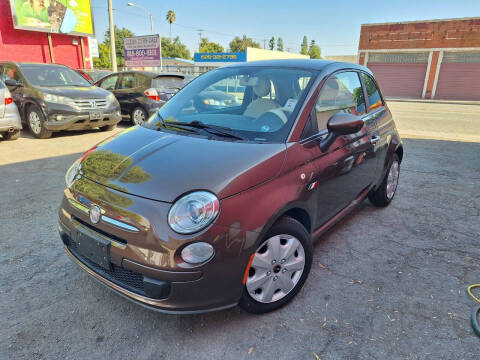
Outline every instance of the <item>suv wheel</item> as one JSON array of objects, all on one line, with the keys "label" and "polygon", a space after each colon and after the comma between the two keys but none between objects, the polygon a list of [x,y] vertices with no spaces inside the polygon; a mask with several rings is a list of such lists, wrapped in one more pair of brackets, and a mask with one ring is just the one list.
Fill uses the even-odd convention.
[{"label": "suv wheel", "polygon": [[400,163],[398,155],[394,153],[390,165],[384,179],[378,189],[368,195],[370,201],[375,205],[380,207],[384,207],[390,204],[396,192],[397,187],[399,178],[400,170]]},{"label": "suv wheel", "polygon": [[295,219],[288,217],[283,217],[270,229],[265,238],[255,251],[246,280],[244,291],[238,305],[249,313],[265,313],[278,309],[290,301],[299,291],[303,285],[309,273],[312,261],[312,244],[310,235],[304,227]]},{"label": "suv wheel", "polygon": [[141,107],[137,107],[133,109],[131,113],[131,119],[134,125],[143,125],[148,118],[148,115],[146,111]]},{"label": "suv wheel", "polygon": [[4,138],[7,140],[17,140],[20,136],[20,130],[15,130],[11,132],[4,133]]},{"label": "suv wheel", "polygon": [[51,131],[46,130],[44,125],[45,119],[43,113],[37,105],[31,105],[28,107],[26,119],[30,130],[33,135],[38,138],[43,139],[51,137],[52,133]]}]

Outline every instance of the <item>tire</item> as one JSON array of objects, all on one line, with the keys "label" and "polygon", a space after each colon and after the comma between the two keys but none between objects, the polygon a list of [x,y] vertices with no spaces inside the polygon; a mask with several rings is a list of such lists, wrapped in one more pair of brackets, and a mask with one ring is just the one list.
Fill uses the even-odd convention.
[{"label": "tire", "polygon": [[[295,297],[302,287],[310,271],[312,260],[312,243],[310,235],[300,222],[290,217],[284,217],[272,226],[256,250],[246,281],[243,293],[238,305],[247,312],[258,314],[270,312],[278,309],[286,304]],[[287,255],[282,260],[283,254]],[[275,248],[279,251],[275,254]],[[292,267],[289,271],[289,263]],[[303,269],[302,264],[303,257]]]},{"label": "tire", "polygon": [[102,132],[103,131],[111,131],[115,129],[116,129],[117,125],[118,124],[110,124],[112,125],[107,125],[100,128]]},{"label": "tire", "polygon": [[45,139],[51,137],[52,132],[47,130],[44,125],[45,121],[45,117],[44,117],[43,113],[37,105],[32,104],[28,107],[26,115],[26,121],[31,132],[36,138]]},{"label": "tire", "polygon": [[368,196],[369,200],[375,205],[379,207],[384,207],[388,206],[393,199],[397,189],[400,172],[400,163],[398,155],[394,153],[391,160],[389,167],[383,180],[381,184],[375,191],[371,192]]},{"label": "tire", "polygon": [[4,133],[4,136],[5,140],[17,140],[20,136],[20,130],[13,130],[15,131],[11,132]]},{"label": "tire", "polygon": [[135,107],[131,112],[130,116],[131,120],[134,125],[143,125],[148,118],[148,113],[141,107]]}]

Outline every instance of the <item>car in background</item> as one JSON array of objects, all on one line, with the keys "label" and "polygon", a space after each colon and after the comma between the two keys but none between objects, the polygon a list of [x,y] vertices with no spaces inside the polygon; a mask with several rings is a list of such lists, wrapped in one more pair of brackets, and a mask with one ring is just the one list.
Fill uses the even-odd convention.
[{"label": "car in background", "polygon": [[88,81],[92,84],[106,76],[112,73],[113,72],[109,70],[97,69],[78,69],[74,70],[77,72],[81,75]]},{"label": "car in background", "polygon": [[185,76],[181,74],[171,73],[157,73],[142,71],[127,71],[110,74],[99,81],[95,84],[104,89],[112,92],[120,103],[122,114],[128,115],[134,124],[141,125],[185,85]]},{"label": "car in background", "polygon": [[11,95],[8,89],[0,79],[0,133],[4,139],[9,140],[15,140],[19,138],[22,127],[20,115]]},{"label": "car in background", "polygon": [[63,130],[80,130],[94,128],[99,128],[103,130],[113,130],[121,120],[120,105],[113,95],[106,91],[93,85],[72,69],[63,65],[30,63],[0,62],[0,76],[10,91],[20,113],[22,120],[28,127],[33,135],[38,138],[49,138],[53,132]]}]

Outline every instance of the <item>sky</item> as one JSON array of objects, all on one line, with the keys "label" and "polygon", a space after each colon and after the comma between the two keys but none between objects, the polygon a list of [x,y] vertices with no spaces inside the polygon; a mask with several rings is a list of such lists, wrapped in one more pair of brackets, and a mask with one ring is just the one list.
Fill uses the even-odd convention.
[{"label": "sky", "polygon": [[[309,43],[312,39],[322,48],[322,55],[351,55],[357,53],[360,29],[361,24],[451,18],[480,17],[480,0],[356,0],[298,0],[294,1],[278,0],[207,1],[189,0],[133,0],[135,4],[142,6],[152,13],[154,20],[154,31],[162,36],[169,36],[169,25],[164,17],[169,9],[176,13],[176,22],[172,27],[172,37],[179,36],[182,42],[186,44],[192,54],[198,47],[199,36],[198,29],[203,29],[203,37],[219,43],[227,49],[230,41],[236,36],[246,35],[263,45],[263,38],[268,43],[268,39],[282,37],[285,50],[299,53],[303,35],[307,36]],[[150,24],[147,16],[142,9],[127,6],[127,0],[113,0],[114,22],[119,27],[126,27],[136,35],[150,34]],[[98,40],[103,41],[104,33],[108,26],[107,0],[91,0],[94,16],[95,31]]]}]

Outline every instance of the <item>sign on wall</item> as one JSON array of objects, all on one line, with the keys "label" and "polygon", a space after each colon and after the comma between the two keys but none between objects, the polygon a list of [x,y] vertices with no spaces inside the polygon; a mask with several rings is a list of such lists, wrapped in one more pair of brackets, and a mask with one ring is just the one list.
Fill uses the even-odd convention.
[{"label": "sign on wall", "polygon": [[149,35],[147,36],[141,36],[124,38],[124,45],[125,65],[128,67],[161,66],[161,54],[160,39],[159,35]]},{"label": "sign on wall", "polygon": [[53,33],[60,33],[76,35],[94,35],[94,30],[90,0],[10,0],[10,5],[13,18],[13,22],[14,28],[18,29],[35,31]]},{"label": "sign on wall", "polygon": [[97,57],[101,56],[99,54],[98,42],[96,38],[89,38],[88,41],[89,45],[89,49],[90,57]]},{"label": "sign on wall", "polygon": [[197,62],[246,62],[246,52],[241,52],[237,53],[231,52],[233,53],[194,53],[194,61]]}]

